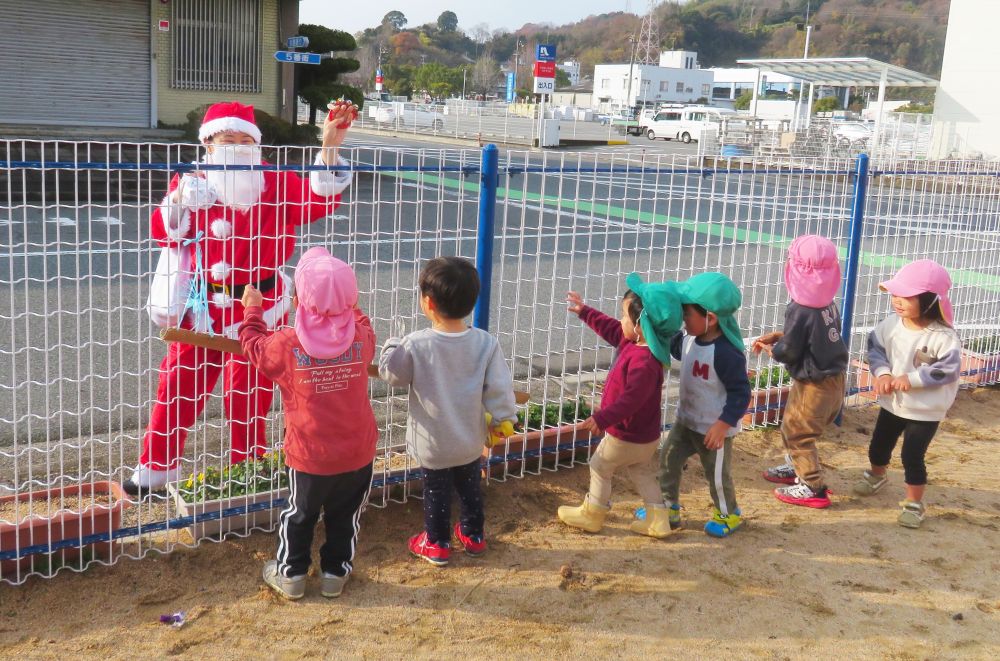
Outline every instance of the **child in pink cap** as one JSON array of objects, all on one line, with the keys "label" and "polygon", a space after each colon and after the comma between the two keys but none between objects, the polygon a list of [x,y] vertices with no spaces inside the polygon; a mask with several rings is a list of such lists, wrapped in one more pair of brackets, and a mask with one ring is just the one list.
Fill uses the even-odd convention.
[{"label": "child in pink cap", "polygon": [[774,490],[774,496],[785,503],[816,508],[829,508],[830,501],[816,442],[827,426],[835,420],[843,404],[846,366],[848,362],[848,350],[840,335],[841,320],[839,308],[833,300],[842,282],[836,246],[823,236],[805,235],[795,239],[789,247],[784,276],[786,286],[791,300],[786,308],[784,330],[765,334],[754,342],[752,349],[757,355],[763,350],[785,366],[793,381],[782,420],[781,433],[786,453],[786,463],[765,470],[764,479],[787,485]]},{"label": "child in pink cap", "polygon": [[307,251],[299,260],[294,276],[295,292],[292,303],[296,310],[294,327],[268,333],[258,290],[248,284],[242,300],[246,309],[238,337],[251,364],[281,389],[285,420],[284,452],[290,486],[288,505],[281,513],[277,559],[265,563],[263,580],[283,597],[296,600],[304,595],[314,528],[322,510],[327,539],[320,549],[323,597],[339,597],[352,569],[360,517],[368,498],[378,432],[369,397],[367,367],[375,354],[375,336],[369,319],[359,310],[357,282],[351,267],[318,246]]},{"label": "child in pink cap", "polygon": [[925,516],[923,497],[927,481],[925,457],[928,446],[957,395],[961,365],[961,342],[953,326],[953,311],[948,295],[952,281],[944,267],[931,260],[918,260],[905,266],[891,279],[880,284],[880,289],[889,293],[895,314],[882,321],[869,335],[868,346],[869,367],[874,377],[881,407],[869,447],[870,467],[854,487],[854,494],[867,496],[878,492],[887,482],[887,468],[899,436],[903,436],[902,459],[907,495],[897,520],[902,527],[919,528]]}]

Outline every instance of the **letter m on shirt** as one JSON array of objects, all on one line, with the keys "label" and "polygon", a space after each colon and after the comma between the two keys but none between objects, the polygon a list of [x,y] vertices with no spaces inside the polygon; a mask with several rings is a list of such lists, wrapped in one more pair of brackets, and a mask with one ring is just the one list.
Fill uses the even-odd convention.
[{"label": "letter m on shirt", "polygon": [[700,377],[705,380],[709,380],[710,368],[709,364],[695,360],[693,363],[692,372],[692,376],[696,377]]}]

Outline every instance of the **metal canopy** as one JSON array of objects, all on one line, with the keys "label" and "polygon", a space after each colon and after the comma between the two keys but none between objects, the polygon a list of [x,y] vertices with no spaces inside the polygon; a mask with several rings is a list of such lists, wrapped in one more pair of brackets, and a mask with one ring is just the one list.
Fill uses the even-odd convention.
[{"label": "metal canopy", "polygon": [[782,74],[817,85],[841,87],[852,87],[863,86],[878,87],[881,83],[888,87],[930,87],[937,86],[937,81],[921,73],[866,57],[836,58],[740,59],[738,63]]}]

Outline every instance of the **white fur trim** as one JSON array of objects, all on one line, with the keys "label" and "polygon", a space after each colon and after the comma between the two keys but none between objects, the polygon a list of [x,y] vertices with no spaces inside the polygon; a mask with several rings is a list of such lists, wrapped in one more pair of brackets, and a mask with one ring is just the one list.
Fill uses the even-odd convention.
[{"label": "white fur trim", "polygon": [[[323,197],[329,197],[339,194],[351,184],[351,171],[310,171],[310,187],[314,194]],[[349,167],[350,163],[338,155],[337,166]],[[322,159],[322,152],[318,152],[314,162],[315,165],[325,165]]]},{"label": "white fur trim", "polygon": [[225,239],[231,236],[233,226],[230,221],[223,219],[216,219],[210,223],[210,230],[213,236],[220,239]]},{"label": "white fur trim", "polygon": [[164,199],[159,208],[161,215],[166,235],[170,240],[179,241],[186,238],[191,226],[190,212],[179,205],[171,203],[168,195]]},{"label": "white fur trim", "polygon": [[204,142],[219,133],[229,131],[235,131],[245,133],[253,137],[256,143],[260,144],[262,136],[260,129],[252,123],[237,117],[221,117],[202,124],[199,130],[199,141]]},{"label": "white fur trim", "polygon": [[231,308],[233,306],[234,300],[232,296],[224,292],[214,292],[212,295],[212,303],[218,307],[225,309]]},{"label": "white fur trim", "polygon": [[230,264],[224,261],[221,261],[214,264],[210,267],[210,272],[213,280],[220,282],[227,278],[233,269]]},{"label": "white fur trim", "polygon": [[135,468],[131,477],[131,481],[140,487],[147,490],[157,490],[163,487],[168,483],[180,480],[180,467],[176,465],[174,467],[163,470],[158,470],[152,466],[140,464]]}]

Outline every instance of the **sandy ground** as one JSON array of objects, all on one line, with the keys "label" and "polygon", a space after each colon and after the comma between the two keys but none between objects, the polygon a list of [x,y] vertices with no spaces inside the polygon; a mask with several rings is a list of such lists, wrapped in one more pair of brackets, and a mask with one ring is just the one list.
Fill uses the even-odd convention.
[{"label": "sandy ground", "polygon": [[[1000,656],[1000,480],[997,474],[1000,427],[1000,391],[964,391],[929,451],[929,518],[921,530],[902,529],[895,522],[903,483],[897,455],[886,490],[866,501],[846,495],[866,461],[867,442],[877,408],[849,409],[843,426],[820,446],[836,504],[826,512],[793,507],[776,502],[759,472],[781,456],[777,431],[746,432],[738,438],[734,476],[748,525],[728,540],[712,540],[700,530],[711,509],[706,486],[696,459],[685,474],[686,529],[662,542],[635,536],[626,530],[638,497],[623,480],[616,484],[616,507],[602,536],[592,536],[565,528],[554,518],[557,506],[580,501],[589,479],[585,466],[487,486],[489,553],[479,560],[456,555],[448,568],[435,568],[407,556],[404,541],[421,526],[420,501],[366,512],[354,577],[340,599],[324,600],[313,577],[305,600],[286,603],[261,586],[260,565],[274,553],[276,536],[264,534],[90,570],[80,575],[64,571],[51,580],[30,579],[23,587],[0,586],[0,658],[102,657],[335,658],[437,657],[476,658],[747,658],[994,659]],[[187,624],[178,630],[158,623],[160,614],[186,610]]]}]

